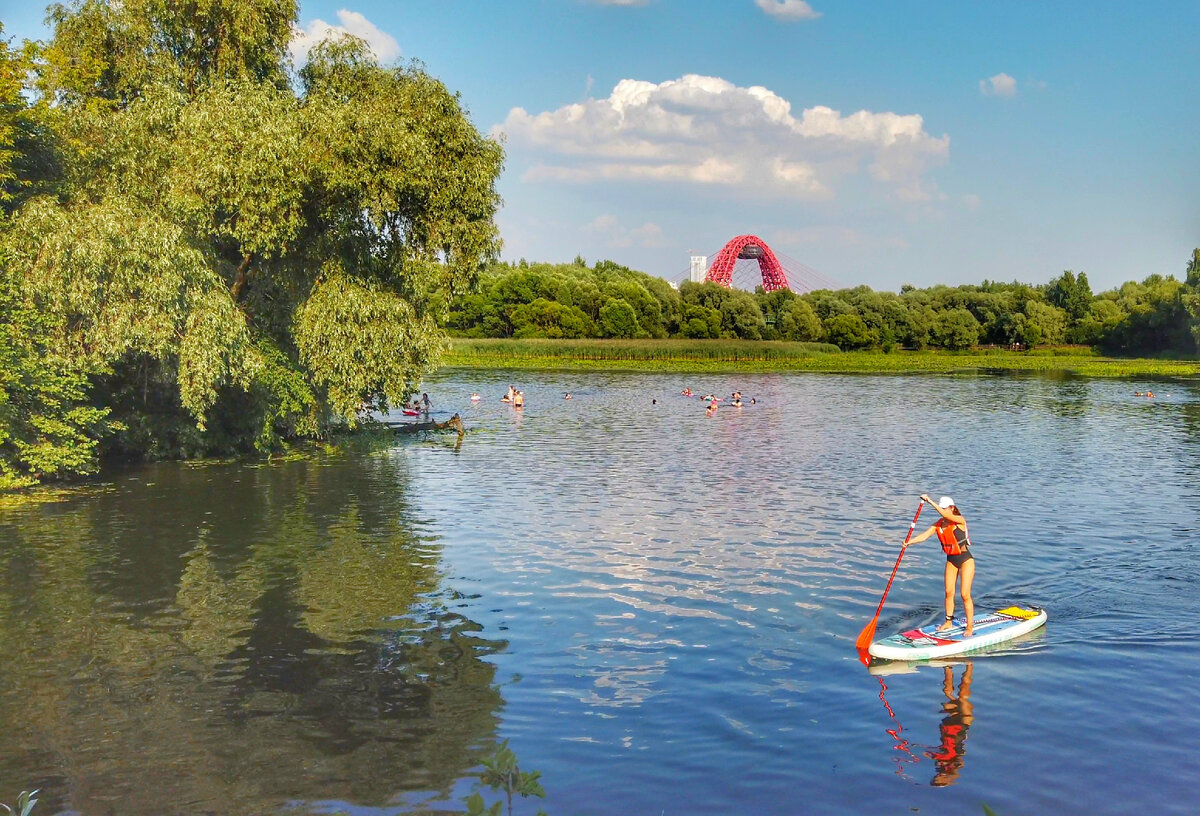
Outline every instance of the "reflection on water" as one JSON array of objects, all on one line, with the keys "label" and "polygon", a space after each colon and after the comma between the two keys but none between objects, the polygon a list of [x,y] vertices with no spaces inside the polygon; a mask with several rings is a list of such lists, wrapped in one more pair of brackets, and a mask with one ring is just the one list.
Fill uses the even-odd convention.
[{"label": "reflection on water", "polygon": [[[343,800],[382,805],[405,791],[447,792],[477,761],[480,747],[494,737],[501,702],[487,657],[503,650],[504,641],[482,636],[438,571],[440,544],[409,511],[404,497],[407,479],[382,457],[350,461],[294,462],[276,466],[154,467],[117,482],[115,489],[89,499],[14,510],[2,516],[4,573],[0,588],[0,643],[10,667],[0,703],[7,739],[0,757],[0,779],[43,790],[38,812],[68,809],[83,813],[260,813],[287,802]],[[387,504],[360,498],[387,493]]]},{"label": "reflection on water", "polygon": [[946,699],[941,705],[945,715],[939,723],[940,742],[936,749],[925,753],[936,763],[936,770],[930,784],[934,786],[944,786],[952,784],[957,780],[965,760],[965,744],[968,732],[974,721],[974,710],[970,700],[970,693],[974,664],[969,661],[963,668],[956,692],[953,669],[949,665],[943,668],[942,692]]}]

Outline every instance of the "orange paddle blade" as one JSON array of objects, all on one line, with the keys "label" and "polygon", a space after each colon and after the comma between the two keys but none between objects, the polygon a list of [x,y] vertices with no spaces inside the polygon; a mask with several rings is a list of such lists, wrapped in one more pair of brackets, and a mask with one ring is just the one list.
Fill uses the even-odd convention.
[{"label": "orange paddle blade", "polygon": [[864,628],[856,640],[855,646],[861,653],[865,653],[869,647],[874,637],[877,625],[877,615]]}]

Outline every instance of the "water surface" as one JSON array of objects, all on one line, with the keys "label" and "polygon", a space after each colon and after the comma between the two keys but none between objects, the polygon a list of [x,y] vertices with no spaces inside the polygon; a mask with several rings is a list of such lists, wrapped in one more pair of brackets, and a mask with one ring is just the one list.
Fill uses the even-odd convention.
[{"label": "water surface", "polygon": [[[409,813],[463,809],[484,758],[505,738],[525,768],[542,771],[547,800],[517,803],[516,813],[601,814],[981,813],[984,802],[1001,814],[1195,813],[1200,805],[1191,735],[1200,724],[1193,685],[1197,676],[1200,401],[1191,382],[1154,383],[1155,401],[1132,397],[1145,383],[1036,376],[698,376],[514,373],[529,402],[520,413],[498,401],[508,380],[481,372],[456,372],[426,384],[440,418],[460,409],[471,432],[460,447],[440,437],[292,461],[152,466],[114,475],[63,500],[0,510],[0,640],[9,668],[0,690],[0,801],[27,787],[44,789],[37,813]],[[978,561],[976,605],[1044,605],[1051,623],[1034,637],[969,662],[873,675],[857,661],[852,641],[874,611],[921,492],[952,494],[971,522]],[[879,624],[880,635],[940,616],[941,552],[929,541],[906,555]],[[738,387],[758,403],[706,417],[700,402],[678,396],[683,387],[726,394]]]}]

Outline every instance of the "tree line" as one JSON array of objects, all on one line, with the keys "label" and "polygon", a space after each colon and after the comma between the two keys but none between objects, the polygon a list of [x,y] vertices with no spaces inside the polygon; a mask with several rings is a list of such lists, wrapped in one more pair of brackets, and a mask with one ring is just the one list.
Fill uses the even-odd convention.
[{"label": "tree line", "polygon": [[967,349],[980,344],[1029,347],[1046,344],[1083,344],[1118,355],[1195,355],[1200,334],[1200,251],[1196,249],[1181,280],[1156,274],[1094,295],[1085,273],[1067,270],[1044,285],[984,281],[978,285],[916,287],[904,285],[898,293],[876,291],[865,286],[834,291],[822,290],[800,295],[787,290],[746,292],[708,283],[683,282],[677,289],[664,280],[606,260],[589,267],[581,257],[569,264],[493,263],[483,272],[477,288],[452,300],[447,325],[451,333],[466,337],[559,338],[726,338],[830,342],[845,350],[912,348]]},{"label": "tree line", "polygon": [[457,96],[419,66],[381,67],[364,42],[349,36],[320,43],[298,70],[287,51],[298,16],[298,0],[214,0],[200,4],[147,0],[77,0],[49,8],[50,40],[17,45],[0,34],[0,488],[95,469],[99,455],[175,456],[274,448],[284,439],[322,436],[338,424],[353,424],[364,406],[385,407],[405,399],[438,363],[450,299],[469,288],[498,247],[496,180],[504,160],[501,146],[473,127]]}]

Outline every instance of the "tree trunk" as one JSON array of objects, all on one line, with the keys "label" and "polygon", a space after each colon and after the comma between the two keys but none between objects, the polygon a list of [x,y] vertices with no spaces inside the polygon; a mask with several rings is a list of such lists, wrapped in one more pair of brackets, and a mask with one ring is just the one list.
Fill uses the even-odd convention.
[{"label": "tree trunk", "polygon": [[465,433],[465,429],[457,412],[448,420],[440,423],[431,421],[421,422],[388,424],[396,433],[413,433],[421,431],[446,431],[451,430],[456,431],[461,441]]}]

